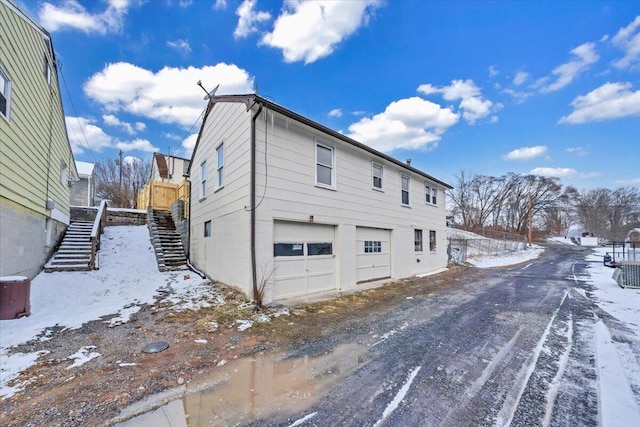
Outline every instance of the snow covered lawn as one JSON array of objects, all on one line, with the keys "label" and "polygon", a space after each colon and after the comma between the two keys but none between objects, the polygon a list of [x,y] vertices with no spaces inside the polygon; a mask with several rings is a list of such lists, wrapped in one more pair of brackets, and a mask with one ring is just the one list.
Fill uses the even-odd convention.
[{"label": "snow covered lawn", "polygon": [[481,256],[471,257],[467,259],[467,262],[479,268],[487,268],[505,266],[518,264],[538,258],[544,251],[544,248],[538,245],[532,245],[532,246],[521,251],[492,256]]},{"label": "snow covered lawn", "polygon": [[[211,284],[192,272],[188,271],[160,273],[158,269],[146,226],[111,226],[106,228],[102,238],[102,247],[99,253],[100,269],[88,272],[70,272],[42,273],[35,277],[31,284],[31,316],[19,319],[0,321],[0,396],[8,397],[19,391],[20,387],[9,387],[8,383],[42,356],[42,352],[26,354],[20,353],[8,354],[10,348],[34,339],[48,340],[53,328],[78,328],[87,322],[100,319],[104,316],[118,315],[108,321],[112,327],[124,323],[145,304],[152,304],[159,290],[172,292],[169,300],[177,304],[175,309],[197,308],[211,303]],[[221,296],[212,296],[216,305],[225,303]]]}]

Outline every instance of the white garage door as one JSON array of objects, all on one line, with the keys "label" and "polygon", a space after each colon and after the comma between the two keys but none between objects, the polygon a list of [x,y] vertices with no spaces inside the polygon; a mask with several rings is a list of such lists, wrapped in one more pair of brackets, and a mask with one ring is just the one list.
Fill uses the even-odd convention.
[{"label": "white garage door", "polygon": [[378,279],[389,278],[391,274],[390,247],[390,234],[389,230],[363,227],[356,227],[356,260],[357,282],[359,283]]},{"label": "white garage door", "polygon": [[274,300],[279,299],[336,289],[335,288],[334,226],[276,221],[274,225]]}]

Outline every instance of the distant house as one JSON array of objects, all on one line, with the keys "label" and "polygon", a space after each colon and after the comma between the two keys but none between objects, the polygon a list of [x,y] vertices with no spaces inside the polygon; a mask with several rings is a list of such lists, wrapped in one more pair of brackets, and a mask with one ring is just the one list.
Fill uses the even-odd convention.
[{"label": "distant house", "polygon": [[625,241],[640,244],[640,228],[635,228],[631,230],[630,230],[626,236]]},{"label": "distant house", "polygon": [[154,153],[152,164],[152,169],[149,182],[138,192],[137,205],[137,209],[146,209],[149,207],[162,210],[168,210],[176,200],[188,201],[188,181],[184,178],[189,166],[190,160],[175,156]]},{"label": "distant house", "polygon": [[78,172],[79,178],[77,181],[72,182],[71,195],[71,206],[94,206],[95,202],[95,187],[94,164],[78,161],[76,161],[76,167]]},{"label": "distant house", "polygon": [[55,54],[50,34],[23,11],[14,0],[0,0],[0,133],[2,141],[0,145],[0,270],[0,276],[16,275],[32,277],[38,273],[70,221],[70,183],[78,179],[75,162],[68,139],[59,88]]},{"label": "distant house", "polygon": [[340,290],[354,290],[366,282],[407,277],[415,274],[432,272],[447,266],[445,191],[451,186],[405,163],[388,156],[257,95],[213,96],[209,102],[198,137],[189,170],[191,183],[190,260],[197,267],[216,280],[237,287],[250,297],[265,284],[264,302]]}]

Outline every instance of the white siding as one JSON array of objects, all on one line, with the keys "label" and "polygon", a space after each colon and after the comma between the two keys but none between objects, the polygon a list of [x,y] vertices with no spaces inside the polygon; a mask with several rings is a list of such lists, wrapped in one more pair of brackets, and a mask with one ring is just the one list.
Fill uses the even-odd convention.
[{"label": "white siding", "polygon": [[[244,104],[216,104],[206,120],[199,145],[192,161],[191,178],[191,262],[214,279],[239,288],[251,296],[250,227],[249,197],[250,191],[250,114]],[[217,162],[215,149],[222,140],[225,144],[225,186],[217,191],[214,185],[215,170]],[[199,200],[200,184],[200,166],[203,161],[207,161],[207,187],[204,199]],[[212,222],[212,236],[204,238],[204,224],[207,220]]]}]

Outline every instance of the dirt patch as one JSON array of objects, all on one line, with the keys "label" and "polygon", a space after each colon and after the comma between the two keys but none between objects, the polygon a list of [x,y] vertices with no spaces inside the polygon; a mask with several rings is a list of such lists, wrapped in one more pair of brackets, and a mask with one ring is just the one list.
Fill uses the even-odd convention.
[{"label": "dirt patch", "polygon": [[[16,381],[27,384],[25,390],[2,402],[0,418],[5,426],[94,425],[107,425],[123,408],[148,396],[193,380],[225,361],[264,351],[302,346],[318,338],[353,326],[364,316],[382,316],[410,298],[427,295],[443,287],[454,286],[461,276],[471,276],[479,272],[474,269],[454,268],[439,275],[420,279],[414,278],[386,284],[382,287],[321,302],[290,307],[287,311],[275,308],[257,311],[247,303],[241,295],[230,289],[223,289],[226,304],[193,310],[176,311],[171,303],[161,296],[153,305],[143,307],[126,324],[109,327],[109,319],[93,321],[76,330],[53,331],[51,340],[31,342],[14,349],[21,352],[48,351],[35,365],[25,371]],[[84,346],[96,346],[91,350],[101,355],[78,368],[67,369],[74,362],[68,357]],[[168,341],[170,348],[158,354],[144,354],[141,348],[156,340]]]}]

